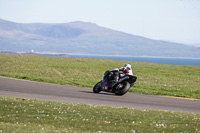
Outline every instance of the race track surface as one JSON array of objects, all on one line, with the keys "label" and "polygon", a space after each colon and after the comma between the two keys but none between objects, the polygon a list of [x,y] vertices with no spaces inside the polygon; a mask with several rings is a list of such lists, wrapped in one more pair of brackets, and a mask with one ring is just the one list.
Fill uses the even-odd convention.
[{"label": "race track surface", "polygon": [[101,92],[98,94],[92,93],[92,89],[86,88],[75,87],[45,83],[23,80],[0,77],[0,97],[18,97],[31,99],[35,99],[47,101],[53,101],[69,103],[81,104],[102,105],[117,107],[125,107],[137,109],[150,110],[163,110],[170,111],[181,112],[200,113],[200,100],[195,100],[181,99],[166,97],[157,96],[149,95],[144,95],[128,93],[123,96],[117,96],[111,93]]}]

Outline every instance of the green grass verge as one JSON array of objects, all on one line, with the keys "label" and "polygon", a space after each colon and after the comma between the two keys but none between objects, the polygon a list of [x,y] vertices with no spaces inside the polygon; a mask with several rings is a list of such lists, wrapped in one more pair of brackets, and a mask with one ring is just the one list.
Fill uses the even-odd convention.
[{"label": "green grass verge", "polygon": [[[36,81],[52,83],[74,86],[92,88],[97,82],[101,80],[105,71],[109,70],[114,68],[123,66],[128,61],[121,61],[102,59],[76,58],[64,58],[52,57],[38,56],[6,55],[0,54],[0,76],[31,80]],[[180,97],[183,97],[200,99],[200,66],[185,66],[171,65],[159,64],[136,62],[128,62],[132,64],[134,74],[138,77],[138,79],[134,87],[131,88],[129,92],[141,94],[164,95]]]},{"label": "green grass verge", "polygon": [[0,97],[0,133],[14,132],[18,133],[45,132],[51,133],[52,132],[113,132],[133,132],[140,133],[165,132],[171,133],[176,132],[192,132],[190,133],[200,132],[200,114],[181,113],[175,112],[154,111],[144,110],[137,110],[126,108],[115,108],[104,106],[94,106],[78,104],[72,104],[53,102],[49,102],[36,100],[16,98]]}]

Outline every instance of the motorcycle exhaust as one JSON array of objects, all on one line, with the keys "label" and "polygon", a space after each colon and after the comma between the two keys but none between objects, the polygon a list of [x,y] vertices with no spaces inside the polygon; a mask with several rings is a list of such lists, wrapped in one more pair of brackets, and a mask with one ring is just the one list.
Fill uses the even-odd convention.
[{"label": "motorcycle exhaust", "polygon": [[124,77],[120,79],[119,79],[118,83],[123,81],[129,78],[129,76],[125,76],[127,77]]},{"label": "motorcycle exhaust", "polygon": [[119,81],[112,86],[112,87],[121,82],[129,78],[129,76],[125,76],[127,77],[124,77],[118,80]]}]

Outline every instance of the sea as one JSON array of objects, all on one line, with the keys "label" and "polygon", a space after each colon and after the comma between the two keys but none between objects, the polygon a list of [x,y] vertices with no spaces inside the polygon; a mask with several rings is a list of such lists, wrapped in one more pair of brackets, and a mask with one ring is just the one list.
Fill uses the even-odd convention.
[{"label": "sea", "polygon": [[200,66],[200,58],[172,58],[156,57],[131,57],[115,56],[111,56],[95,55],[69,55],[68,58],[90,58],[103,59],[107,59],[118,60],[127,61],[128,64],[128,61],[143,62],[153,63],[162,64],[179,65],[185,65]]},{"label": "sea", "polygon": [[141,57],[137,56],[121,56],[117,55],[113,56],[109,55],[92,55],[69,53],[43,53],[35,52],[37,53],[30,52],[26,53],[21,52],[5,51],[0,51],[0,54],[6,54],[23,55],[35,55],[50,56],[57,57],[74,58],[88,58],[103,59],[120,60],[130,62],[128,61],[143,62],[153,63],[162,64],[179,65],[187,65],[196,66],[200,66],[200,58],[181,58],[163,57],[153,57],[145,56]]}]

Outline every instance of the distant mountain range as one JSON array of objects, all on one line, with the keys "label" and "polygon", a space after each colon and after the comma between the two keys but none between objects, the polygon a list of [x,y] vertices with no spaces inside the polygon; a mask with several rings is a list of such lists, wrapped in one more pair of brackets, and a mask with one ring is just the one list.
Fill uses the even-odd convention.
[{"label": "distant mountain range", "polygon": [[110,55],[135,56],[149,56],[172,57],[179,57],[200,58],[200,48],[182,44],[164,41],[156,40],[149,39],[144,37],[133,35],[122,32],[99,26],[93,23],[87,22],[83,22],[79,21],[67,23],[17,23],[4,20],[0,19],[0,51],[29,51],[33,50],[37,52],[49,52],[68,53],[87,54]]}]

